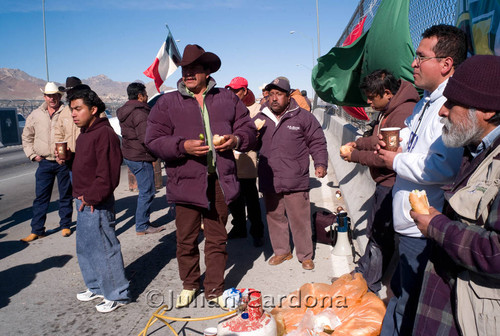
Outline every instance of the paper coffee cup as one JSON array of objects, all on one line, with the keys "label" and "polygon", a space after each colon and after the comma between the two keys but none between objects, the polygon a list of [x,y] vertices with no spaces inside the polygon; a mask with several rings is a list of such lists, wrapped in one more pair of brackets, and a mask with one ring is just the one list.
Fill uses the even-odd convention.
[{"label": "paper coffee cup", "polygon": [[203,333],[204,336],[216,336],[217,334],[217,328],[213,327],[208,327],[210,328],[206,328]]},{"label": "paper coffee cup", "polygon": [[380,129],[380,132],[386,145],[384,149],[396,152],[399,147],[400,142],[399,141],[399,136],[400,128],[398,127],[387,127],[389,128],[384,128]]},{"label": "paper coffee cup", "polygon": [[67,142],[56,142],[56,148],[58,155],[59,159],[64,160],[68,159],[67,158]]}]

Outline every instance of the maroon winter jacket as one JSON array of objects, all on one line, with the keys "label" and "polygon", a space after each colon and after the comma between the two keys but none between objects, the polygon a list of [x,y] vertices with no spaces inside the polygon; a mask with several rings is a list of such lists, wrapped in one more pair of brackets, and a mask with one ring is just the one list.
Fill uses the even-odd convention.
[{"label": "maroon winter jacket", "polygon": [[[148,119],[145,142],[152,153],[165,161],[167,176],[167,198],[169,202],[193,205],[208,208],[208,198],[206,194],[208,183],[207,156],[200,157],[189,155],[184,148],[184,142],[189,139],[199,139],[199,134],[205,134],[201,109],[196,99],[190,95],[182,81],[178,81],[178,91],[167,93],[161,96],[152,109]],[[240,139],[238,150],[244,152],[254,148],[256,141],[256,128],[249,116],[248,110],[238,97],[229,90],[221,88],[215,88],[215,81],[210,76],[205,100],[209,116],[212,134],[224,135],[229,134],[237,135]],[[233,151],[229,150],[221,152],[216,151],[216,168],[220,185],[224,194],[227,205],[239,196],[239,185],[236,175],[236,168]]]},{"label": "maroon winter jacket", "polygon": [[141,161],[152,162],[157,160],[148,150],[144,143],[148,117],[151,109],[147,103],[144,103],[137,100],[130,100],[117,110],[117,117],[120,123],[122,139],[122,152],[125,159],[133,161]]},{"label": "maroon winter jacket", "polygon": [[106,201],[113,196],[113,192],[119,183],[120,177],[120,168],[122,161],[122,154],[120,148],[120,142],[119,138],[111,126],[107,118],[97,118],[94,122],[88,129],[82,128],[79,136],[76,142],[75,156],[72,167],[73,177],[73,197],[76,198],[83,195],[85,201],[90,205],[97,206]]},{"label": "maroon winter jacket", "polygon": [[321,126],[312,113],[299,107],[295,100],[290,99],[290,104],[277,125],[273,120],[274,116],[268,106],[264,107],[254,119],[265,119],[265,123],[259,132],[259,162],[258,166],[259,188],[260,192],[270,192],[275,193],[305,191],[310,190],[309,179],[310,154],[314,162],[314,167],[322,166],[328,168],[328,156],[326,140]]},{"label": "maroon winter jacket", "polygon": [[393,170],[386,168],[384,162],[374,151],[378,141],[379,128],[392,127],[406,128],[404,122],[412,113],[414,107],[420,98],[417,91],[411,83],[400,79],[401,83],[400,88],[392,98],[385,110],[380,112],[379,117],[379,122],[374,128],[373,135],[369,137],[359,138],[356,142],[356,148],[351,154],[351,161],[364,165],[369,167],[372,178],[376,183],[390,188],[394,185],[396,174]]}]

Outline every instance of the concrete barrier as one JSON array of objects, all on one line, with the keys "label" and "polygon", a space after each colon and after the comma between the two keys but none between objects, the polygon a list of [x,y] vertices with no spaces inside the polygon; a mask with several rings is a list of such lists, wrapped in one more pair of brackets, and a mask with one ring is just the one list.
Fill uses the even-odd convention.
[{"label": "concrete barrier", "polygon": [[354,237],[362,255],[367,242],[366,233],[366,227],[368,211],[371,205],[371,198],[375,189],[375,184],[370,175],[368,168],[359,164],[351,163],[344,161],[339,154],[340,146],[350,141],[353,141],[362,134],[359,130],[338,116],[326,112],[325,108],[316,108],[313,113],[319,121],[324,131],[327,141],[329,157],[332,167],[339,182],[339,187],[346,204],[348,213],[351,218]]}]

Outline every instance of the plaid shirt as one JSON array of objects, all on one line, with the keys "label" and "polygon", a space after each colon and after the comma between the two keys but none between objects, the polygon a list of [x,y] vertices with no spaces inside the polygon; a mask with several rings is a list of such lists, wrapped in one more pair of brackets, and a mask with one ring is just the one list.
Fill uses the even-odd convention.
[{"label": "plaid shirt", "polygon": [[[455,285],[457,274],[466,269],[474,272],[487,273],[500,277],[500,194],[498,194],[491,205],[486,223],[478,221],[472,226],[449,218],[456,218],[455,211],[446,203],[443,212],[447,215],[439,215],[433,218],[428,227],[428,235],[433,243],[431,256],[426,267],[414,328],[414,335],[459,335],[460,331],[455,317],[456,301]],[[445,194],[451,195],[466,185],[471,175],[492,149],[500,144],[500,136],[495,139],[492,145],[474,158],[467,150],[455,183],[447,188],[449,190]],[[494,159],[500,159],[499,155]]]}]

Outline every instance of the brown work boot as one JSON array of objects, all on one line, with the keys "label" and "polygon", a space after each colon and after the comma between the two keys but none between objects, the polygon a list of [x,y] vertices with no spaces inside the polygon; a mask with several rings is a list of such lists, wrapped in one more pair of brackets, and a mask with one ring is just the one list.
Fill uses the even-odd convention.
[{"label": "brown work boot", "polygon": [[302,268],[306,270],[313,270],[315,266],[313,260],[309,259],[302,261]]},{"label": "brown work boot", "polygon": [[284,262],[285,261],[292,259],[293,257],[291,253],[287,253],[289,254],[281,255],[275,255],[269,259],[268,263],[270,264],[268,265],[278,265]]},{"label": "brown work boot", "polygon": [[150,226],[144,231],[140,232],[136,232],[136,235],[140,235],[153,234],[158,233],[166,229],[165,228],[164,226],[156,227]]},{"label": "brown work boot", "polygon": [[72,234],[71,229],[67,228],[63,228],[61,231],[62,236],[64,237],[68,237]]},{"label": "brown work boot", "polygon": [[27,242],[31,242],[40,238],[46,237],[43,235],[39,235],[32,233],[31,234],[24,238],[20,239],[20,241]]}]

